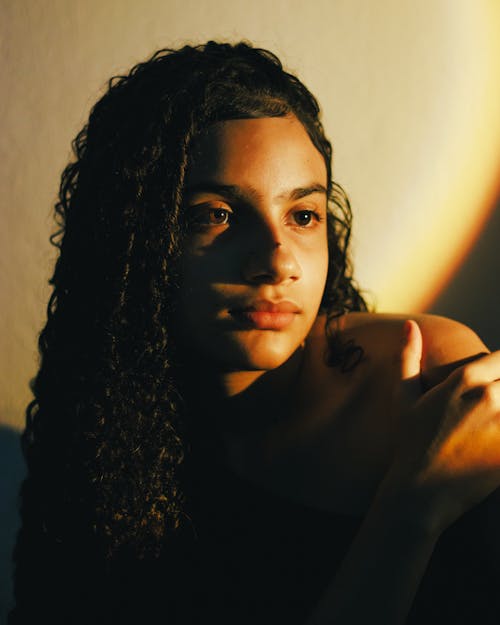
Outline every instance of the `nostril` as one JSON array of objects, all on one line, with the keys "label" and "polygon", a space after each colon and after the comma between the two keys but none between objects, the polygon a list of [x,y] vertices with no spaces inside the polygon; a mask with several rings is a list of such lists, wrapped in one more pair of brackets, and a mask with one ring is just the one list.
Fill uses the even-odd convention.
[{"label": "nostril", "polygon": [[270,283],[276,284],[290,280],[297,280],[300,276],[300,267],[295,257],[291,251],[286,249],[281,242],[276,242],[273,246],[266,249],[262,247],[259,249],[247,255],[242,267],[243,278],[249,282]]}]

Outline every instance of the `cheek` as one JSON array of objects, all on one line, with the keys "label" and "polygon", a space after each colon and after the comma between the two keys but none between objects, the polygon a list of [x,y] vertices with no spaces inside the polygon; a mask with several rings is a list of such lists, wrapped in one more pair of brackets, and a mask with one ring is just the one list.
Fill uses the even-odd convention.
[{"label": "cheek", "polygon": [[186,254],[180,266],[180,278],[177,322],[182,334],[190,343],[207,340],[207,336],[217,331],[221,308],[223,308],[226,296],[231,290],[231,285],[238,283],[236,272],[237,264],[232,256],[226,252],[222,253],[217,253],[211,248],[198,247]]},{"label": "cheek", "polygon": [[307,276],[308,289],[310,292],[310,297],[316,300],[321,299],[325,288],[328,269],[329,256],[327,246],[321,246],[312,253],[310,253],[303,259],[304,277]]},{"label": "cheek", "polygon": [[214,238],[213,235],[200,236],[193,237],[193,241],[181,264],[181,281],[187,288],[202,291],[208,288],[210,284],[233,284],[239,277],[239,247],[236,243],[225,240],[224,234]]},{"label": "cheek", "polygon": [[180,267],[178,299],[177,308],[177,319],[179,326],[185,333],[189,334],[198,326],[203,324],[203,320],[206,316],[210,307],[210,299],[209,287],[211,280],[212,269],[204,260],[203,255],[195,254],[186,255],[182,261]]}]

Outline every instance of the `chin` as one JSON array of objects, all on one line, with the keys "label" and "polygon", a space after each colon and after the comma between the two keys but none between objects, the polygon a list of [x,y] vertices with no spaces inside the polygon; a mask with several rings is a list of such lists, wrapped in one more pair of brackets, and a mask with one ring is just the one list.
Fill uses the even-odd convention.
[{"label": "chin", "polygon": [[247,359],[243,359],[238,363],[231,363],[228,368],[230,371],[270,371],[276,369],[285,363],[292,354],[284,354],[286,355],[278,354],[267,354],[260,357],[253,355]]},{"label": "chin", "polygon": [[225,354],[222,364],[227,371],[263,371],[276,369],[285,363],[301,345],[303,339],[298,340],[284,334],[275,332],[259,332],[249,336],[245,336],[239,340],[233,340],[227,345],[216,351],[220,359],[221,354]]}]

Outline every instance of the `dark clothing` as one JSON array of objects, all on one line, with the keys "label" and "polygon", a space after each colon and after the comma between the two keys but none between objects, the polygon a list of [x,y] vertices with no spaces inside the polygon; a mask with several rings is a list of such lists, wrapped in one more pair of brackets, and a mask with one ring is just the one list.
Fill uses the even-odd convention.
[{"label": "dark clothing", "polygon": [[[360,519],[319,511],[293,502],[256,487],[222,469],[217,475],[211,475],[202,495],[198,512],[197,539],[183,552],[181,575],[177,574],[170,587],[175,588],[174,597],[164,603],[163,620],[153,622],[192,624],[245,625],[303,625],[324,591],[333,578],[361,523]],[[482,506],[475,509],[447,531],[438,542],[408,620],[408,625],[427,625],[466,624],[491,625],[500,623],[500,614],[495,575],[481,539]],[[157,587],[159,596],[169,596],[165,582],[169,574],[159,572],[153,585],[151,579],[143,578],[148,588]]]},{"label": "dark clothing", "polygon": [[[147,625],[151,624],[194,625],[303,625],[337,571],[361,523],[361,519],[315,510],[263,490],[220,467],[204,473],[198,487],[198,506],[193,512],[197,537],[190,530],[166,547],[161,558],[153,562],[120,561],[109,575],[97,564],[80,567],[80,559],[67,554],[62,583],[54,584],[50,566],[62,568],[50,561],[50,554],[40,562],[40,570],[47,573],[40,596],[30,601],[27,612],[20,610],[15,625]],[[500,506],[493,499],[472,510],[442,536],[434,552],[407,623],[411,625],[499,625],[500,617],[495,561],[483,543],[485,517],[491,522]],[[52,607],[49,617],[44,605]]]}]

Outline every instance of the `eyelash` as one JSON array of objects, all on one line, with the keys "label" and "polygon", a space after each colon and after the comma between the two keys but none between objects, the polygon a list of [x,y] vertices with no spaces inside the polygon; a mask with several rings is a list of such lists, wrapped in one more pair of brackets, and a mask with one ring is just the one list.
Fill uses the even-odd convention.
[{"label": "eyelash", "polygon": [[[323,220],[323,218],[320,213],[311,209],[301,209],[294,212],[294,216],[300,213],[307,213],[311,215],[312,219],[316,221],[317,223],[321,223]],[[314,222],[310,221],[309,221],[307,225],[303,226],[297,225],[302,228],[302,227],[307,228],[312,226],[308,225]]]},{"label": "eyelash", "polygon": [[[221,226],[225,226],[228,222],[231,211],[223,207],[213,207],[200,206],[196,207],[193,207],[188,215],[188,225],[193,228],[200,230]],[[226,212],[228,217],[224,223],[209,223],[209,215],[210,215],[216,212]]]},{"label": "eyelash", "polygon": [[[209,208],[200,208],[196,213],[191,222],[193,225],[203,228],[208,228],[228,225],[234,217],[234,212],[224,207],[211,207]],[[296,227],[300,229],[308,229],[312,228],[311,224],[315,222],[319,224],[323,221],[322,215],[318,212],[311,209],[299,209],[293,212],[293,216],[306,213],[310,215],[311,219],[308,223],[303,225],[296,223]],[[212,223],[208,222],[208,216],[218,212],[219,213],[226,213],[226,221],[219,223]],[[204,217],[207,217],[207,222],[203,221]]]}]

